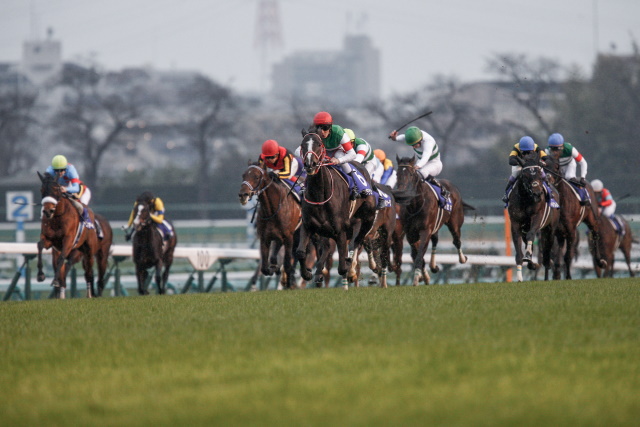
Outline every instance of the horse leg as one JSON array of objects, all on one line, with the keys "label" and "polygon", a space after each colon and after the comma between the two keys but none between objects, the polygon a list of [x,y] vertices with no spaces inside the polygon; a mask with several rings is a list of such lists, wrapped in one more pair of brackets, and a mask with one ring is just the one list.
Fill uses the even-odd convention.
[{"label": "horse leg", "polygon": [[38,253],[37,254],[37,281],[40,282],[44,281],[45,277],[43,270],[42,252],[44,247],[45,247],[45,243],[43,239],[42,239],[38,241],[37,246]]},{"label": "horse leg", "polygon": [[293,236],[288,236],[284,241],[283,275],[283,279],[285,279],[284,285],[286,289],[295,289],[294,271],[295,265],[292,254],[293,248]]},{"label": "horse leg", "polygon": [[342,285],[345,290],[349,289],[348,288],[348,280],[347,275],[348,271],[347,262],[347,254],[348,250],[346,238],[346,234],[343,232],[336,235],[336,248],[338,252],[338,273],[342,278]]},{"label": "horse leg", "polygon": [[138,284],[138,294],[141,295],[147,295],[148,291],[145,286],[148,275],[148,272],[146,268],[136,266],[136,276]]},{"label": "horse leg", "polygon": [[282,248],[282,243],[279,239],[275,239],[271,241],[270,249],[269,266],[269,275],[279,272],[280,268],[279,267],[278,257],[281,246]]},{"label": "horse leg", "polygon": [[554,237],[553,233],[549,227],[548,227],[542,231],[540,238],[541,239],[543,264],[545,268],[545,281],[549,280],[549,274],[551,271],[551,256],[552,248],[554,241]]},{"label": "horse leg", "polygon": [[436,258],[437,246],[439,239],[437,231],[436,233],[432,234],[431,239],[432,246],[429,266],[432,273],[437,273],[439,272],[439,268],[436,263]]},{"label": "horse leg", "polygon": [[536,235],[536,230],[530,229],[526,234],[526,246],[525,250],[524,261],[527,261],[528,265],[527,265],[530,270],[537,270],[538,266],[533,260],[533,243],[535,239]]},{"label": "horse leg", "polygon": [[463,252],[461,248],[462,243],[461,242],[461,225],[456,223],[455,225],[452,221],[446,224],[453,238],[453,242],[458,252],[459,260],[459,264],[464,264],[467,262],[468,258]]},{"label": "horse leg", "polygon": [[307,251],[310,239],[310,235],[309,234],[303,225],[300,230],[300,239],[296,251],[295,255],[299,262],[300,268],[301,277],[306,281],[312,280],[311,270],[306,267],[305,262],[307,254]]},{"label": "horse leg", "polygon": [[87,252],[83,254],[83,266],[87,292],[86,291],[87,298],[92,298],[94,295],[94,278],[93,265],[94,261],[93,254]]},{"label": "horse leg", "polygon": [[393,269],[396,275],[396,286],[399,286],[401,283],[402,267],[402,258],[403,254],[404,238],[403,234],[394,231],[392,239],[393,257]]},{"label": "horse leg", "polygon": [[565,280],[572,280],[571,272],[571,268],[572,264],[575,254],[576,247],[575,236],[575,232],[572,232],[567,235],[565,243],[566,245],[564,257],[565,271]]},{"label": "horse leg", "polygon": [[521,283],[523,280],[522,270],[523,256],[521,241],[521,231],[519,226],[512,221],[511,225],[511,229],[512,239],[514,247],[515,252],[516,274],[516,280]]},{"label": "horse leg", "polygon": [[631,251],[632,239],[631,232],[630,228],[626,227],[626,234],[622,243],[620,247],[624,255],[625,261],[628,267],[628,272],[629,270],[630,277],[635,277],[635,274],[631,266]]},{"label": "horse leg", "polygon": [[154,279],[158,290],[158,294],[164,294],[164,288],[162,278],[162,261],[159,259],[156,263],[154,269]]},{"label": "horse leg", "polygon": [[584,221],[589,229],[591,233],[591,238],[593,239],[594,247],[594,259],[599,266],[604,269],[607,269],[607,261],[603,258],[603,254],[601,252],[600,240],[602,239],[598,223],[598,219],[595,214],[591,209],[590,214],[586,215]]},{"label": "horse leg", "polygon": [[269,277],[272,273],[269,268],[268,261],[269,263],[270,251],[269,253],[270,247],[269,242],[266,241],[266,239],[260,239],[260,250],[259,248],[260,255],[260,270],[262,274]]},{"label": "horse leg", "polygon": [[419,281],[420,277],[422,277],[426,285],[430,285],[430,277],[428,273],[425,268],[424,257],[427,250],[430,239],[430,236],[427,236],[426,230],[420,230],[419,236],[415,253],[414,264],[414,273],[413,286],[417,286]]}]

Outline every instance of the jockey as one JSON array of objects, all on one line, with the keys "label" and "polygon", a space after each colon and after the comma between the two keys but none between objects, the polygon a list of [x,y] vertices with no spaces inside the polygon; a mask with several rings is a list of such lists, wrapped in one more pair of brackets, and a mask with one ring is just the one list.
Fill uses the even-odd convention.
[{"label": "jockey", "polygon": [[383,171],[378,182],[382,184],[387,185],[392,188],[394,187],[397,181],[397,175],[395,170],[393,166],[393,162],[389,159],[386,158],[386,153],[381,149],[375,149],[374,154],[380,162],[383,167]]},{"label": "jockey", "polygon": [[559,162],[561,172],[565,179],[576,181],[576,171],[577,163],[580,163],[580,177],[579,182],[583,187],[586,183],[586,178],[588,165],[586,160],[571,143],[564,142],[563,136],[558,133],[554,133],[548,137],[548,146],[545,152],[550,155],[554,155],[559,152],[558,162]]},{"label": "jockey", "polygon": [[425,181],[437,186],[441,189],[441,193],[444,199],[449,196],[449,191],[441,185],[441,183],[435,178],[442,171],[443,165],[441,161],[438,147],[436,141],[431,135],[415,126],[412,126],[407,129],[404,135],[399,135],[395,130],[389,135],[392,140],[397,141],[403,141],[408,145],[412,147],[418,159],[419,159],[415,166],[418,171]]},{"label": "jockey", "polygon": [[[530,136],[523,136],[517,144],[514,145],[509,156],[509,163],[512,167],[512,172],[505,190],[505,195],[502,199],[503,203],[508,203],[508,199],[513,186],[522,169],[523,159],[524,155],[534,152],[539,155],[541,160],[547,158],[547,153],[538,146]],[[543,168],[542,172],[543,182],[550,200],[552,199],[552,192],[546,180],[546,175]]]},{"label": "jockey", "polygon": [[290,188],[292,188],[300,197],[301,188],[296,183],[299,176],[303,174],[302,161],[287,149],[279,145],[277,141],[273,140],[266,140],[262,146],[262,152],[260,156],[260,163],[265,165],[269,169],[275,172],[280,179]]},{"label": "jockey", "polygon": [[[71,196],[73,201],[78,201],[85,205],[82,214],[82,218],[87,228],[94,228],[86,207],[89,203],[91,199],[91,191],[80,179],[79,175],[75,167],[67,161],[66,157],[62,155],[57,155],[53,157],[50,167],[49,165],[45,172],[55,177],[58,183],[61,187],[61,191]],[[101,235],[101,230],[98,230],[98,234]]]},{"label": "jockey", "polygon": [[601,214],[611,219],[615,225],[619,234],[621,233],[622,229],[615,216],[616,204],[611,194],[608,189],[604,188],[602,180],[596,179],[591,181],[591,185],[595,193],[600,209]]},{"label": "jockey", "polygon": [[327,156],[331,157],[330,162],[334,165],[340,165],[343,172],[351,176],[357,190],[351,194],[351,198],[364,197],[372,195],[372,190],[368,188],[366,181],[361,182],[359,178],[365,179],[349,162],[355,160],[357,155],[349,137],[341,127],[332,123],[332,116],[327,112],[321,111],[314,116],[313,124],[325,147]]},{"label": "jockey", "polygon": [[[356,138],[355,133],[350,129],[344,129],[345,134],[347,134],[356,152],[356,156],[355,161],[360,163],[366,168],[373,182],[379,182],[379,176],[376,180],[375,172],[382,166],[377,158],[373,155],[373,150],[366,140],[362,138]],[[381,196],[378,199],[378,209],[381,209],[385,207],[385,203]]]},{"label": "jockey", "polygon": [[173,229],[170,223],[164,219],[164,204],[162,200],[154,195],[151,191],[144,191],[138,198],[131,213],[127,226],[123,229],[126,231],[125,237],[128,242],[130,240],[135,230],[132,226],[137,214],[135,206],[138,202],[143,202],[148,204],[151,210],[150,215],[151,218],[163,235],[165,240],[169,240],[173,233]]}]

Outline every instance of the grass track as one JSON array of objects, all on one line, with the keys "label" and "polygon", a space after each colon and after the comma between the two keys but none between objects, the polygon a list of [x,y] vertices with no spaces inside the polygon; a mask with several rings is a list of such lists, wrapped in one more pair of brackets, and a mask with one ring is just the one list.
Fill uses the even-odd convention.
[{"label": "grass track", "polygon": [[330,425],[637,425],[640,415],[640,279],[603,280],[460,285],[330,290],[111,298],[84,300],[14,302],[0,303],[0,425]]}]

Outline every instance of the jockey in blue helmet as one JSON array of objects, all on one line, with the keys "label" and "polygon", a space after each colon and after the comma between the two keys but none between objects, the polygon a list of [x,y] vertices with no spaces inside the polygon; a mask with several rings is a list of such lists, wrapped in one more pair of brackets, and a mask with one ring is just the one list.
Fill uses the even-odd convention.
[{"label": "jockey in blue helmet", "polygon": [[[524,162],[523,157],[528,154],[535,152],[542,159],[546,158],[547,154],[543,149],[536,144],[532,137],[528,136],[523,136],[513,147],[509,157],[509,163],[512,167],[512,173],[509,178],[507,186],[505,190],[505,194],[502,200],[507,205],[509,196],[515,182],[521,171]],[[542,175],[545,180],[543,181],[550,199],[552,196],[551,190],[546,181],[546,176],[543,169],[542,171]]]}]

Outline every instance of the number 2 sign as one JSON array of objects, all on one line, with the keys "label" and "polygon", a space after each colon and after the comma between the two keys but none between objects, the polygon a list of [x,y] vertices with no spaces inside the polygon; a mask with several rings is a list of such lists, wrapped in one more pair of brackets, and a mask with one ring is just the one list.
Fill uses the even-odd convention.
[{"label": "number 2 sign", "polygon": [[20,191],[16,192],[6,192],[7,217],[7,221],[29,221],[33,220],[33,193],[29,191]]}]

